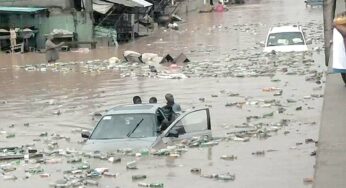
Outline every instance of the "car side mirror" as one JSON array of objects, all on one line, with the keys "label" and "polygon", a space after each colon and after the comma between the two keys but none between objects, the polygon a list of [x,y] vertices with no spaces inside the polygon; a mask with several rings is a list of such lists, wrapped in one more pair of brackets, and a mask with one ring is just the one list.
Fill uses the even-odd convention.
[{"label": "car side mirror", "polygon": [[262,47],[265,47],[265,43],[266,42],[262,41],[260,43],[259,41],[259,45]]},{"label": "car side mirror", "polygon": [[86,139],[90,138],[91,133],[88,131],[83,131],[81,134],[82,139],[83,138],[88,138]]}]

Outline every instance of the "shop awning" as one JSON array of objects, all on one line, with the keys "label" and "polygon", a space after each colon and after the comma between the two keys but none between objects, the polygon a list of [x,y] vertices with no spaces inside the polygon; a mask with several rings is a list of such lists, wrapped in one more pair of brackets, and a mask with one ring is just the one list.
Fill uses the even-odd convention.
[{"label": "shop awning", "polygon": [[93,0],[93,10],[102,14],[106,14],[114,5],[114,3],[111,3],[103,1],[97,0]]},{"label": "shop awning", "polygon": [[41,11],[46,10],[46,8],[41,8],[25,7],[10,7],[0,6],[0,13],[35,13]]},{"label": "shop awning", "polygon": [[148,7],[152,6],[152,3],[148,2],[144,0],[132,0],[135,2],[143,6],[144,7]]},{"label": "shop awning", "polygon": [[147,7],[152,6],[152,3],[148,2],[144,0],[108,0],[106,1],[110,2],[123,5],[129,7]]}]

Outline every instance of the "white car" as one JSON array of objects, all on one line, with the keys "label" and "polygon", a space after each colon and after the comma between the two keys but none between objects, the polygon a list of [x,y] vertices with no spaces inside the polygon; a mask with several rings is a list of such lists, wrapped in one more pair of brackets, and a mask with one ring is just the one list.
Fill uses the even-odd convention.
[{"label": "white car", "polygon": [[287,26],[273,27],[269,30],[265,44],[264,52],[270,52],[274,51],[281,52],[292,52],[303,51],[307,51],[308,49],[304,35],[301,26],[298,26],[295,25],[291,26]]}]

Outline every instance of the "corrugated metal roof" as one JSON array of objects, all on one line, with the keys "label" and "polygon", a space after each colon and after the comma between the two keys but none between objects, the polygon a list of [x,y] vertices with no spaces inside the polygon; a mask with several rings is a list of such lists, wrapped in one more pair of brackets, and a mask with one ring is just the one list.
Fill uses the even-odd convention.
[{"label": "corrugated metal roof", "polygon": [[114,3],[123,5],[129,7],[148,7],[153,5],[151,3],[144,0],[106,0],[106,1]]},{"label": "corrugated metal roof", "polygon": [[4,13],[2,12],[9,13],[34,13],[39,11],[46,10],[46,8],[42,8],[26,7],[12,7],[0,6],[0,13]]},{"label": "corrugated metal roof", "polygon": [[93,10],[102,14],[105,14],[113,7],[114,3],[111,3],[103,1],[97,0],[93,0]]}]

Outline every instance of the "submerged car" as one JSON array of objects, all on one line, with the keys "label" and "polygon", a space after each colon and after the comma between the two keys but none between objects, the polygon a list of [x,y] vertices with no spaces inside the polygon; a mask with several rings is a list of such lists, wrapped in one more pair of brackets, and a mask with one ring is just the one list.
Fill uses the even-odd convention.
[{"label": "submerged car", "polygon": [[292,26],[287,26],[273,27],[269,30],[265,44],[264,51],[265,52],[270,52],[274,51],[281,52],[292,52],[303,51],[307,51],[308,49],[304,35],[301,26],[298,26],[294,25]]},{"label": "submerged car", "polygon": [[206,136],[211,137],[211,130],[210,113],[208,108],[194,110],[178,114],[175,120],[163,131],[160,130],[160,125],[167,119],[158,104],[136,104],[132,105],[123,105],[110,109],[100,120],[92,132],[83,132],[81,137],[88,138],[83,148],[84,151],[93,151],[110,152],[125,148],[140,149],[160,148],[174,143],[179,140],[191,138],[195,136]]}]

